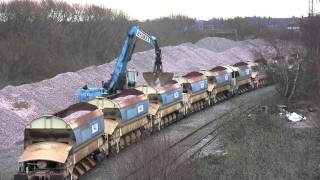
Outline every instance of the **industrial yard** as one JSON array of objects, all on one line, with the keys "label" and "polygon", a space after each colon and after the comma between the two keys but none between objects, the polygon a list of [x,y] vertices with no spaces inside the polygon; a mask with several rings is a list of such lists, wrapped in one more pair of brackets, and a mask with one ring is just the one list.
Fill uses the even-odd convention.
[{"label": "industrial yard", "polygon": [[[1,90],[0,99],[0,112],[4,113],[1,125],[1,142],[3,142],[0,146],[7,147],[22,141],[23,135],[22,131],[27,123],[32,119],[44,114],[50,114],[58,111],[73,104],[77,101],[76,89],[86,84],[90,87],[100,86],[101,81],[108,79],[113,69],[115,61],[98,66],[92,66],[76,72],[70,72],[58,75],[54,78],[35,83],[18,86],[9,86]],[[235,63],[247,59],[258,59],[262,56],[268,60],[276,56],[276,52],[273,47],[263,40],[259,39],[244,41],[234,41],[223,38],[205,38],[195,44],[189,43],[183,44],[176,46],[166,47],[162,48],[163,54],[164,67],[169,71],[179,74],[183,74],[188,72],[200,70],[210,67]],[[153,50],[140,52],[133,55],[129,68],[134,68],[141,72],[148,71],[151,69],[153,60]],[[283,47],[284,54],[289,54],[294,51],[294,47],[290,48],[290,44],[286,45],[283,41],[278,43]],[[138,84],[143,83],[143,77],[138,75]],[[12,122],[11,126],[7,126],[7,122]],[[45,106],[43,106],[43,99],[46,99]],[[189,64],[189,66],[184,66],[184,64]],[[175,61],[175,64],[170,63]]]},{"label": "industrial yard", "polygon": [[199,3],[172,1],[164,1],[147,9],[143,5],[151,4],[148,0],[90,1],[86,2],[74,0],[2,0],[0,7],[0,180],[78,180],[177,179],[277,179],[281,180],[320,179],[320,120],[320,70],[320,0],[309,0],[303,3],[293,2],[234,2],[233,6],[223,1],[203,0]]}]

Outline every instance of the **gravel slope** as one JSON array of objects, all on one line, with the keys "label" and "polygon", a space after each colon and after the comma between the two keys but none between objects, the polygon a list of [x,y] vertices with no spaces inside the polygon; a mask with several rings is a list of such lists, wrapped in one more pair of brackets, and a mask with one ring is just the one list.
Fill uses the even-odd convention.
[{"label": "gravel slope", "polygon": [[[115,61],[98,66],[92,66],[76,72],[71,72],[60,74],[50,79],[44,80],[39,82],[17,86],[8,86],[0,90],[0,148],[5,148],[21,143],[23,139],[23,129],[28,122],[32,119],[45,114],[51,114],[67,107],[77,101],[76,91],[81,87],[86,84],[91,87],[94,86],[100,86],[102,80],[107,80],[112,72]],[[162,48],[163,56],[163,65],[165,70],[174,72],[177,74],[183,74],[187,72],[212,68],[217,65],[225,65],[234,63],[245,60],[253,60],[261,57],[270,58],[274,57],[276,53],[275,49],[263,40],[259,39],[243,41],[234,41],[222,38],[211,38],[204,38],[195,44],[187,43],[176,46],[168,46]],[[139,52],[134,54],[131,61],[128,66],[136,69],[140,72],[149,71],[153,70],[154,56],[154,49],[149,51]],[[138,81],[140,84],[144,82],[140,74]]]}]

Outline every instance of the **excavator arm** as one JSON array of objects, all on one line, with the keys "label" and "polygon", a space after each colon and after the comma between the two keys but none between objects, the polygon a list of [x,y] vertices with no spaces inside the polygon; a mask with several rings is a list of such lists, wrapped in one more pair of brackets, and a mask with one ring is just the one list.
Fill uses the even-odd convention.
[{"label": "excavator arm", "polygon": [[114,70],[109,81],[103,84],[103,89],[95,88],[88,88],[86,87],[80,90],[80,96],[79,98],[80,102],[87,101],[94,98],[103,96],[107,96],[115,93],[119,90],[123,90],[123,89],[127,88],[127,65],[130,60],[134,50],[137,38],[138,38],[150,44],[154,47],[156,56],[154,65],[153,72],[144,72],[143,76],[145,80],[148,84],[153,86],[159,83],[161,84],[165,84],[173,78],[173,73],[163,72],[162,67],[162,61],[161,50],[158,45],[157,41],[155,37],[148,34],[137,26],[132,26],[128,32],[119,56],[115,65]]}]

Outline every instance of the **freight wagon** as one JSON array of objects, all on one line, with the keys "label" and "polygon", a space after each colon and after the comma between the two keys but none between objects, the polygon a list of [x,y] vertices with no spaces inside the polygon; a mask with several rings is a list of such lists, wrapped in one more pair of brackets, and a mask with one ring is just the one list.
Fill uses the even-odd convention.
[{"label": "freight wagon", "polygon": [[209,99],[208,92],[207,94],[208,82],[206,76],[199,72],[191,72],[183,76],[175,77],[173,79],[182,85],[183,89],[183,100],[185,108],[186,113],[198,111],[204,108],[208,105]]},{"label": "freight wagon", "polygon": [[145,85],[132,89],[128,89],[124,90],[120,93],[107,97],[101,97],[91,100],[87,103],[81,103],[75,104],[60,112],[50,115],[40,117],[33,120],[25,127],[24,150],[19,159],[19,171],[14,177],[15,180],[36,179],[50,179],[54,180],[67,179],[76,179],[91,169],[107,155],[111,152],[119,153],[120,149],[140,139],[141,135],[146,132],[151,132],[155,129],[159,130],[165,126],[170,124],[186,116],[190,113],[203,109],[209,104],[211,105],[228,97],[242,93],[253,87],[261,87],[262,82],[266,80],[266,65],[262,62],[241,62],[234,65],[220,66],[215,67],[210,70],[203,70],[199,72],[192,72],[183,76],[175,77],[173,81],[163,86],[153,87]]},{"label": "freight wagon", "polygon": [[268,66],[267,61],[264,59],[260,59],[255,61],[255,64],[257,64],[257,69],[258,73],[257,78],[258,83],[258,87],[261,87],[268,84],[269,83],[268,80],[267,72]]},{"label": "freight wagon", "polygon": [[24,149],[22,154],[19,159],[19,172],[14,177],[15,180],[34,179],[52,179],[56,180],[60,179],[69,178],[77,179],[81,175],[95,166],[96,164],[92,158],[97,158],[108,152],[108,146],[107,141],[104,137],[104,128],[103,113],[96,107],[87,103],[79,103],[73,105],[66,109],[53,115],[43,116],[33,120],[25,127]]},{"label": "freight wagon", "polygon": [[207,77],[208,81],[208,90],[207,88],[209,99],[209,105],[212,105],[220,101],[222,101],[226,99],[232,95],[233,93],[233,88],[235,85],[235,81],[232,75],[233,70],[229,68],[222,66],[219,66],[215,67],[210,70],[205,70],[199,71]]},{"label": "freight wagon", "polygon": [[237,89],[236,93],[239,94],[241,94],[247,91],[248,91],[254,87],[254,83],[252,80],[252,70],[248,63],[244,62],[241,62],[234,64],[234,68],[235,67],[239,70],[237,71],[236,72],[236,83]]},{"label": "freight wagon", "polygon": [[89,103],[98,107],[103,111],[105,127],[104,131],[108,135],[109,139],[109,143],[112,149],[117,153],[125,146],[140,138],[141,134],[144,130],[149,130],[151,126],[147,118],[149,110],[149,104],[147,95],[140,91],[135,89],[127,89],[112,97],[107,98],[103,97],[94,99],[89,101]]},{"label": "freight wagon", "polygon": [[181,85],[176,81],[172,80],[172,81],[165,85],[161,87],[152,87],[147,85],[143,85],[136,88],[141,91],[148,96],[149,102],[149,118],[151,123],[152,129],[157,129],[159,130],[165,126],[181,118],[182,115],[185,114],[182,98],[182,92],[183,90]]}]

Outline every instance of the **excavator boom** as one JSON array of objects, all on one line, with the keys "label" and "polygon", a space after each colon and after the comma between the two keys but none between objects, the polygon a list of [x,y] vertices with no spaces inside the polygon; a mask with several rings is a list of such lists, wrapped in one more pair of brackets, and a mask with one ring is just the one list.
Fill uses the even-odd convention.
[{"label": "excavator boom", "polygon": [[137,26],[132,26],[129,31],[125,39],[124,44],[121,50],[121,52],[118,58],[113,72],[109,81],[103,84],[103,88],[89,88],[85,87],[80,90],[80,95],[79,100],[80,102],[87,101],[94,98],[104,96],[108,96],[113,94],[120,90],[127,88],[129,84],[131,85],[135,85],[135,82],[128,82],[128,79],[136,79],[134,78],[128,78],[127,67],[128,62],[130,61],[135,47],[136,39],[138,38],[150,44],[154,47],[156,56],[155,59],[154,67],[152,72],[144,72],[143,75],[144,78],[147,83],[152,86],[159,84],[163,85],[170,81],[173,77],[173,73],[163,72],[162,61],[161,50],[158,45],[158,43],[155,37],[148,34]]}]

